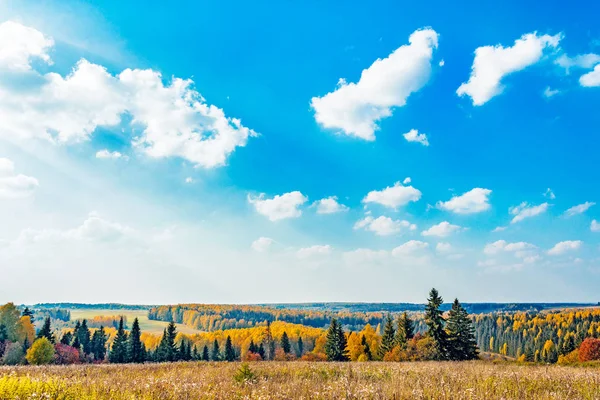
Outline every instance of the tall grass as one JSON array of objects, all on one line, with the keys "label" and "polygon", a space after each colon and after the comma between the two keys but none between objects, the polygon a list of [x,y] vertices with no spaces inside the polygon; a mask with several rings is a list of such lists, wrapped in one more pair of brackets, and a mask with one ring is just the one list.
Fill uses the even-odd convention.
[{"label": "tall grass", "polygon": [[342,363],[276,362],[250,363],[244,374],[253,379],[240,379],[240,371],[247,368],[239,363],[187,363],[128,365],[95,365],[0,368],[0,399],[109,399],[113,400],[152,399],[412,399],[600,399],[600,368],[575,368],[556,366],[526,366],[475,361],[462,363],[440,362],[400,363]]}]

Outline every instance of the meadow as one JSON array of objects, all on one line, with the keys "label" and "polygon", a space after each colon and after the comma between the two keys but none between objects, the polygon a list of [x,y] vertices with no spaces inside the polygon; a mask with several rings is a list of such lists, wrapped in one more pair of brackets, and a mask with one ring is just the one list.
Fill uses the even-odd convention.
[{"label": "meadow", "polygon": [[249,363],[249,370],[241,374],[242,363],[183,362],[166,364],[89,365],[0,367],[0,399],[42,398],[59,400],[76,399],[163,399],[376,399],[600,399],[600,369],[593,367],[568,367],[553,365],[522,365],[504,362],[471,361],[467,362],[346,363],[280,362]]}]

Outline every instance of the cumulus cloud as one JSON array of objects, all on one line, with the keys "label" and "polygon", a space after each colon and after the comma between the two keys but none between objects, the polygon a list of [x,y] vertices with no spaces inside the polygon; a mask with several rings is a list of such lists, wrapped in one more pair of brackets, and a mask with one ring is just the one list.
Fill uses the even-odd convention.
[{"label": "cumulus cloud", "polygon": [[590,226],[590,230],[593,232],[600,232],[600,224],[597,220],[593,219]]},{"label": "cumulus cloud", "polygon": [[428,82],[431,72],[431,63],[433,51],[438,45],[438,34],[433,29],[424,29],[416,31],[409,36],[409,45],[404,45],[398,48],[385,59],[378,59],[369,67],[363,71],[358,82],[354,83],[347,83],[345,79],[340,79],[336,90],[321,97],[312,97],[311,106],[315,112],[315,120],[325,128],[336,129],[347,135],[356,137],[371,141],[375,139],[375,131],[379,129],[378,123],[381,119],[391,116],[394,108],[404,106],[409,96],[420,89]]},{"label": "cumulus cloud", "polygon": [[509,213],[515,217],[511,220],[511,224],[517,223],[522,221],[527,218],[529,218],[545,213],[549,207],[549,203],[543,203],[537,206],[533,206],[523,201],[520,205],[509,208]]},{"label": "cumulus cloud", "polygon": [[564,214],[566,215],[564,216],[570,217],[576,215],[581,214],[587,211],[588,209],[596,204],[597,203],[593,202],[585,201],[587,202],[572,207],[566,210]]},{"label": "cumulus cloud", "polygon": [[444,242],[438,242],[436,246],[436,252],[441,253],[447,253],[451,251],[452,251],[453,248],[452,248],[451,244]]},{"label": "cumulus cloud", "polygon": [[484,253],[488,255],[494,255],[503,252],[510,252],[514,253],[518,256],[524,256],[526,251],[538,248],[534,245],[526,242],[519,242],[509,243],[504,240],[499,240],[492,243],[487,244],[484,248]]},{"label": "cumulus cloud", "polygon": [[480,188],[475,188],[459,196],[454,196],[449,200],[445,202],[438,201],[437,207],[443,210],[450,211],[457,214],[469,214],[482,212],[487,210],[490,208],[489,197],[492,191],[488,189]]},{"label": "cumulus cloud", "polygon": [[407,184],[411,183],[411,179],[410,177],[406,177],[403,181],[403,183],[402,181],[403,185],[407,185]]},{"label": "cumulus cloud", "polygon": [[417,226],[405,220],[393,220],[392,218],[381,216],[375,219],[370,216],[368,216],[363,219],[355,223],[354,228],[355,230],[362,229],[373,232],[380,236],[386,236],[395,234],[399,232],[404,228],[412,230],[416,230]]},{"label": "cumulus cloud", "polygon": [[40,184],[36,178],[20,174],[16,174],[14,164],[12,161],[6,158],[0,158],[0,199],[15,199],[27,197],[31,195]]},{"label": "cumulus cloud", "polygon": [[331,196],[317,201],[313,204],[317,209],[317,214],[329,214],[341,212],[346,211],[350,208],[344,205],[339,203],[336,196]]},{"label": "cumulus cloud", "polygon": [[588,54],[584,54],[573,57],[569,57],[568,55],[564,54],[559,57],[554,62],[565,69],[568,74],[571,68],[592,69],[595,65],[600,64],[600,55],[589,53]]},{"label": "cumulus cloud", "polygon": [[491,231],[494,233],[501,232],[507,229],[507,227],[503,226],[498,226]]},{"label": "cumulus cloud", "polygon": [[571,251],[575,251],[579,249],[583,245],[583,241],[577,240],[575,241],[563,241],[558,243],[548,251],[548,255],[561,255]]},{"label": "cumulus cloud", "polygon": [[415,129],[411,129],[410,131],[404,134],[403,135],[405,139],[409,142],[416,142],[421,144],[425,146],[429,146],[429,142],[427,137],[425,133],[420,133]]},{"label": "cumulus cloud", "polygon": [[[0,113],[3,117],[0,135],[12,138],[39,138],[55,143],[69,143],[88,140],[98,126],[115,126],[123,123],[122,116],[126,113],[130,115],[134,127],[139,128],[140,134],[132,139],[132,144],[138,149],[153,158],[179,157],[201,167],[210,168],[224,165],[229,155],[238,147],[245,146],[249,137],[256,136],[256,132],[242,125],[239,119],[226,117],[222,109],[206,103],[205,99],[194,89],[192,80],[173,78],[166,86],[160,73],[153,70],[127,69],[117,75],[112,75],[102,66],[81,59],[66,78],[54,72],[40,74],[31,68],[31,58],[37,58],[49,64],[50,60],[48,53],[53,43],[40,32],[12,22],[6,22],[0,25],[0,68],[11,69],[13,75],[28,83],[26,88],[10,83],[15,80],[0,79]],[[13,43],[18,36],[17,45]]]},{"label": "cumulus cloud", "polygon": [[125,156],[121,153],[117,151],[112,151],[112,152],[106,149],[105,149],[98,151],[96,154],[96,158],[103,159],[121,159],[119,158],[127,159],[127,156]]},{"label": "cumulus cloud", "polygon": [[417,189],[411,186],[403,186],[400,182],[396,182],[392,187],[387,187],[379,191],[370,191],[363,200],[363,203],[376,203],[387,207],[396,209],[400,206],[404,206],[410,202],[417,202],[421,197],[421,192]]},{"label": "cumulus cloud", "polygon": [[251,248],[255,251],[261,253],[268,251],[273,243],[274,243],[274,240],[270,238],[266,237],[261,237],[257,239],[251,244]]},{"label": "cumulus cloud", "polygon": [[329,255],[332,249],[330,245],[315,245],[308,247],[299,249],[296,254],[298,258],[303,259],[309,258],[317,256],[322,256]]},{"label": "cumulus cloud", "polygon": [[594,68],[594,70],[587,73],[581,76],[579,80],[581,86],[586,87],[596,87],[600,86],[600,64]]},{"label": "cumulus cloud", "polygon": [[397,247],[392,250],[392,255],[397,257],[402,256],[412,255],[420,252],[428,248],[429,244],[425,242],[415,240],[411,240]]},{"label": "cumulus cloud", "polygon": [[302,212],[299,208],[302,205],[309,199],[298,191],[294,191],[280,195],[277,195],[270,199],[266,198],[264,194],[261,194],[257,197],[248,196],[247,198],[249,203],[252,204],[258,213],[269,218],[270,221],[276,221],[289,218],[296,218],[301,216]]},{"label": "cumulus cloud", "polygon": [[455,232],[459,231],[462,229],[460,226],[451,224],[447,221],[444,221],[440,223],[432,226],[428,229],[422,232],[422,236],[429,236],[446,237],[450,235]]},{"label": "cumulus cloud", "polygon": [[554,36],[546,35],[539,35],[535,32],[527,34],[516,40],[512,47],[505,47],[501,45],[480,47],[475,50],[475,56],[469,81],[463,84],[456,90],[459,96],[470,96],[474,106],[482,105],[503,91],[502,79],[509,74],[522,70],[540,61],[546,49],[557,47],[561,38],[560,34]]}]

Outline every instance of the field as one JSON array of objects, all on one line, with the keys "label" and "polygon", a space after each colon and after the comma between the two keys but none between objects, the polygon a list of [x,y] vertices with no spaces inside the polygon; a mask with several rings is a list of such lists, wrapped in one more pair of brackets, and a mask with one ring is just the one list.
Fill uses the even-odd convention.
[{"label": "field", "polygon": [[462,363],[442,362],[395,363],[344,363],[274,362],[250,363],[250,372],[244,381],[239,373],[240,363],[185,363],[130,365],[106,365],[27,367],[0,367],[0,399],[45,398],[52,399],[246,399],[461,399],[600,399],[600,370],[592,367],[573,367],[524,365],[475,361]]},{"label": "field", "polygon": [[[129,326],[130,326],[136,316],[139,321],[141,330],[146,333],[161,334],[168,324],[168,322],[149,320],[147,314],[146,310],[111,309],[70,309],[71,317],[72,320],[81,319],[91,319],[96,316],[126,316]],[[192,334],[199,333],[200,331],[182,324],[176,324],[178,331],[187,334]]]}]

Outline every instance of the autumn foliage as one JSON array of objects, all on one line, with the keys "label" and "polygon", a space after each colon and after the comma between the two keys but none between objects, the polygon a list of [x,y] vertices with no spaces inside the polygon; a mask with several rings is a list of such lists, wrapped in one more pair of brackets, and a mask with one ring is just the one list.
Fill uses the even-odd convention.
[{"label": "autumn foliage", "polygon": [[600,360],[600,339],[592,338],[586,338],[580,345],[578,354],[580,363],[581,362]]}]

